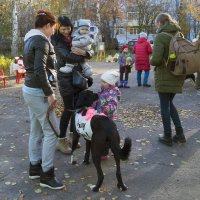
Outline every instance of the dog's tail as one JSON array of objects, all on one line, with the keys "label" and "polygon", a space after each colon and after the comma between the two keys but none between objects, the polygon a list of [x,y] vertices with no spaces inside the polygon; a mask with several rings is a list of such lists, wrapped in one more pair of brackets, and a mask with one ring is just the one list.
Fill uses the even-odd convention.
[{"label": "dog's tail", "polygon": [[124,145],[121,149],[120,156],[121,160],[127,160],[131,151],[132,141],[128,136],[127,139],[126,137],[124,141]]}]

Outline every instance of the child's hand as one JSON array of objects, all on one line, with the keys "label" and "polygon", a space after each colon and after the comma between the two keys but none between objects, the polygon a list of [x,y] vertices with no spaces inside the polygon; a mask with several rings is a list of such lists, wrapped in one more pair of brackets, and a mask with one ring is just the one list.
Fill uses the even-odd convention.
[{"label": "child's hand", "polygon": [[110,107],[109,106],[105,106],[103,110],[104,110],[104,112],[108,114],[109,112],[110,114]]}]

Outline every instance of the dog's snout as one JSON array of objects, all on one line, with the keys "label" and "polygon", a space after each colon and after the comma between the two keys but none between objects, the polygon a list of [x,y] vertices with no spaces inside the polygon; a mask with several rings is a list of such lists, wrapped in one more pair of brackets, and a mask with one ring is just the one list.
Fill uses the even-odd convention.
[{"label": "dog's snout", "polygon": [[98,100],[98,94],[96,93],[94,93],[94,100]]}]

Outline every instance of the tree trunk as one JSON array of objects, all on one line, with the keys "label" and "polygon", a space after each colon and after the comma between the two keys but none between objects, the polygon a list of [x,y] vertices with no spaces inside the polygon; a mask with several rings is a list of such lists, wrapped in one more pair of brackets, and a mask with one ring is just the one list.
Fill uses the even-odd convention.
[{"label": "tree trunk", "polygon": [[11,51],[11,55],[14,57],[18,55],[18,23],[17,10],[16,1],[14,0],[12,3],[13,7],[12,16],[12,42]]}]

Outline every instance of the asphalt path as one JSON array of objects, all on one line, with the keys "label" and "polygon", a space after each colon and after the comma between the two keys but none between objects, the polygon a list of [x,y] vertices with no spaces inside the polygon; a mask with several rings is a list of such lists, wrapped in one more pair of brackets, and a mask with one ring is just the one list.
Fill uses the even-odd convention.
[{"label": "asphalt path", "polygon": [[[200,110],[200,97],[196,95],[194,85],[190,79],[185,81],[183,94],[176,95],[174,102],[179,110],[187,141],[185,145],[174,144],[171,148],[158,143],[158,137],[163,131],[159,110],[159,105],[158,96],[154,89],[153,68],[148,82],[153,86],[149,88],[138,87],[136,81],[136,73],[134,69],[129,77],[131,89],[121,89],[122,97],[115,120],[122,139],[128,136],[132,138],[132,151],[129,160],[121,162],[121,170],[124,183],[128,186],[128,190],[124,192],[119,191],[117,187],[115,163],[111,153],[109,159],[102,162],[102,167],[105,175],[103,184],[100,192],[96,193],[90,190],[90,186],[95,184],[97,179],[96,171],[92,162],[87,167],[81,164],[83,157],[85,146],[84,140],[81,138],[82,147],[77,150],[78,154],[78,163],[75,167],[69,163],[71,157],[56,152],[55,159],[56,177],[66,185],[65,189],[60,191],[55,191],[48,189],[41,188],[38,181],[28,180],[28,173],[29,164],[28,153],[28,144],[29,128],[30,124],[27,107],[24,102],[21,92],[21,88],[22,84],[18,85],[14,84],[14,80],[9,82],[9,87],[4,89],[0,89],[0,200],[63,200],[126,200],[124,199],[139,200],[200,200]],[[109,69],[114,69],[118,70],[118,63],[91,62],[94,69],[94,83],[92,87],[94,91],[98,90],[100,83],[100,74]]]}]

